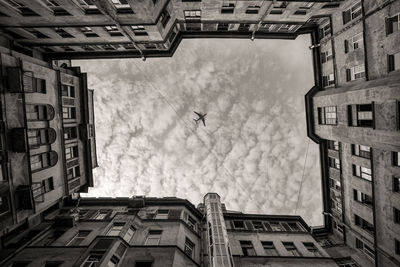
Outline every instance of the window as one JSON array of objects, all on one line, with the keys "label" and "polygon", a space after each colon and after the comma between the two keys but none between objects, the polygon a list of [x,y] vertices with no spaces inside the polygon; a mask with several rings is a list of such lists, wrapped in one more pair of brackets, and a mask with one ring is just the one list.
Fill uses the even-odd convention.
[{"label": "window", "polygon": [[244,13],[249,14],[258,14],[260,9],[260,6],[258,5],[250,5],[246,8],[246,12]]},{"label": "window", "polygon": [[171,17],[170,16],[169,12],[167,10],[163,10],[163,11],[160,16],[160,20],[163,27],[165,28],[169,21]]},{"label": "window", "polygon": [[196,21],[201,19],[201,11],[199,10],[185,10],[184,12],[185,20],[190,21],[194,20]]},{"label": "window", "polygon": [[77,246],[81,244],[84,240],[90,233],[92,231],[88,230],[80,230],[67,244],[67,246]]},{"label": "window", "polygon": [[63,29],[59,27],[55,27],[54,30],[55,32],[63,38],[74,38],[74,36],[73,36],[69,33]]},{"label": "window", "polygon": [[100,265],[101,260],[103,256],[103,253],[99,252],[91,252],[84,262],[81,266],[82,267],[95,267]]},{"label": "window", "polygon": [[346,24],[352,20],[353,20],[358,17],[362,14],[362,11],[361,2],[358,2],[349,9],[343,12],[342,14],[343,20],[343,24]]},{"label": "window", "polygon": [[333,72],[332,74],[326,75],[325,74],[322,78],[322,81],[323,87],[327,87],[335,84],[335,78]]},{"label": "window", "polygon": [[331,27],[329,22],[328,24],[327,24],[323,26],[319,29],[320,37],[321,39],[331,34]]},{"label": "window", "polygon": [[234,228],[237,229],[245,229],[244,221],[233,221]]},{"label": "window", "polygon": [[393,212],[394,222],[398,224],[400,224],[400,210],[396,208],[393,208]]},{"label": "window", "polygon": [[188,214],[187,218],[187,222],[188,226],[194,230],[196,230],[196,227],[197,223],[195,219]]},{"label": "window", "polygon": [[186,237],[185,240],[184,252],[190,257],[194,257],[193,256],[195,245],[190,239]]},{"label": "window", "polygon": [[388,72],[395,71],[400,69],[400,52],[399,52],[392,55],[388,55]]},{"label": "window", "polygon": [[53,190],[54,190],[54,186],[53,177],[52,177],[42,180],[42,185],[44,192],[45,193],[49,192]]},{"label": "window", "polygon": [[400,21],[399,16],[400,18],[400,13],[388,18],[386,18],[386,34],[388,35],[393,33],[399,31],[400,27]]},{"label": "window", "polygon": [[300,10],[297,10],[292,14],[297,15],[306,15],[307,13],[307,11],[303,9],[298,9]]},{"label": "window", "polygon": [[345,259],[341,258],[343,259],[336,260],[336,262],[339,266],[340,267],[359,267],[353,259],[349,258],[343,258]]},{"label": "window", "polygon": [[40,145],[48,144],[50,143],[49,136],[49,129],[29,129],[27,132],[28,138],[28,142],[30,147],[32,148],[36,148],[42,146]]},{"label": "window", "polygon": [[235,3],[231,3],[223,2],[222,4],[221,13],[224,14],[233,14],[234,12],[235,7]]},{"label": "window", "polygon": [[353,175],[357,177],[362,178],[369,181],[372,181],[372,177],[371,170],[370,168],[364,167],[357,165],[353,164]]},{"label": "window", "polygon": [[261,241],[261,243],[263,247],[264,251],[267,256],[277,256],[279,255],[272,241]]},{"label": "window", "polygon": [[320,257],[322,256],[320,252],[317,247],[316,247],[314,243],[310,242],[303,242],[304,247],[311,253],[314,254],[312,255],[316,257]]},{"label": "window", "polygon": [[52,229],[45,233],[45,235],[41,239],[37,241],[37,244],[35,241],[35,246],[49,246],[65,233],[65,230],[58,230]]},{"label": "window", "polygon": [[75,178],[80,176],[80,169],[79,165],[72,167],[67,169],[67,176],[68,180],[71,180]]},{"label": "window", "polygon": [[335,151],[339,151],[339,143],[338,141],[328,140],[328,149],[335,150]]},{"label": "window", "polygon": [[360,250],[365,254],[372,260],[374,260],[375,256],[375,252],[374,251],[371,247],[367,245],[362,241],[357,238],[355,238],[356,244],[356,248]]},{"label": "window", "polygon": [[349,126],[362,127],[373,127],[373,104],[357,104],[355,105],[348,105],[348,122]]},{"label": "window", "polygon": [[69,147],[65,149],[65,153],[66,159],[67,160],[78,157],[78,146],[72,146],[74,147]]},{"label": "window", "polygon": [[74,107],[63,107],[63,118],[66,119],[76,119],[76,108]]},{"label": "window", "polygon": [[165,209],[159,209],[157,212],[156,217],[155,215],[155,219],[168,219],[169,210]]},{"label": "window", "polygon": [[400,167],[400,152],[392,152],[392,158],[393,166]]},{"label": "window", "polygon": [[321,62],[324,63],[330,60],[332,60],[333,56],[331,51],[327,50],[328,51],[321,52]]},{"label": "window", "polygon": [[47,168],[51,166],[50,157],[50,153],[43,153],[41,154],[33,155],[30,157],[31,165],[31,170],[34,171],[39,171],[43,169]]},{"label": "window", "polygon": [[256,254],[255,250],[251,241],[239,241],[241,246],[242,250],[244,256],[255,256]]},{"label": "window", "polygon": [[149,230],[149,232],[147,238],[145,242],[145,245],[158,245],[160,242],[161,237],[162,233],[162,230]]},{"label": "window", "polygon": [[284,230],[280,224],[279,222],[269,222],[269,224],[272,230],[275,231],[284,231]]},{"label": "window", "polygon": [[98,35],[91,29],[93,28],[87,27],[81,27],[80,30],[86,37],[98,37]]},{"label": "window", "polygon": [[395,253],[398,255],[400,255],[400,241],[396,239],[395,240]]},{"label": "window", "polygon": [[26,107],[26,112],[27,120],[30,121],[46,120],[50,120],[55,116],[52,116],[49,112],[48,108],[51,107],[50,110],[51,113],[55,113],[53,112],[53,108],[51,106],[41,105],[27,104]]},{"label": "window", "polygon": [[353,196],[354,200],[363,204],[370,206],[372,206],[373,201],[372,197],[362,192],[355,189],[353,189]]},{"label": "window", "polygon": [[341,189],[341,185],[340,181],[330,178],[329,177],[329,182],[330,188],[340,191]]},{"label": "window", "polygon": [[354,224],[369,232],[371,234],[373,234],[374,230],[374,228],[373,224],[370,223],[364,219],[359,216],[355,214],[354,215]]},{"label": "window", "polygon": [[120,260],[119,259],[119,258],[114,255],[109,259],[111,260],[107,263],[107,267],[113,267],[117,266]]},{"label": "window", "polygon": [[371,155],[371,148],[367,146],[352,144],[351,146],[353,155],[365,158],[370,159]]},{"label": "window", "polygon": [[110,26],[105,26],[104,28],[109,34],[109,35],[114,37],[123,36],[123,35],[119,30],[117,26],[113,25],[108,25]]},{"label": "window", "polygon": [[299,4],[301,4],[302,5],[298,8],[304,9],[308,9],[310,8],[315,4],[312,2],[304,2]]},{"label": "window", "polygon": [[396,192],[400,192],[400,177],[393,176],[393,191]]},{"label": "window", "polygon": [[46,261],[44,267],[57,267],[61,266],[61,264],[65,263],[61,261]]},{"label": "window", "polygon": [[107,210],[101,210],[92,218],[95,220],[103,220],[108,216],[110,212]]},{"label": "window", "polygon": [[364,64],[363,64],[350,68],[351,69],[346,69],[346,80],[349,81],[360,79],[365,77],[365,68]]},{"label": "window", "polygon": [[13,262],[11,266],[12,267],[26,267],[32,262],[28,261],[19,261],[17,262]]},{"label": "window", "polygon": [[1,214],[5,213],[9,211],[9,206],[8,197],[4,196],[0,196],[0,214]]},{"label": "window", "polygon": [[64,139],[67,140],[73,139],[77,138],[77,128],[75,127],[65,127],[64,130]]},{"label": "window", "polygon": [[131,30],[132,29],[135,36],[148,36],[148,32],[147,34],[145,27],[140,25],[134,25],[136,26],[131,26]]},{"label": "window", "polygon": [[62,84],[62,96],[65,97],[69,97],[74,98],[75,96],[75,87],[70,85]]},{"label": "window", "polygon": [[360,33],[352,37],[352,46],[354,50],[355,50],[362,47],[363,43],[363,33]]},{"label": "window", "polygon": [[136,261],[135,266],[136,267],[152,267],[152,261]]},{"label": "window", "polygon": [[297,249],[293,242],[283,242],[283,244],[285,248],[289,253],[292,256],[301,256],[301,255]]},{"label": "window", "polygon": [[238,31],[249,31],[250,27],[250,24],[246,23],[240,23],[238,29]]},{"label": "window", "polygon": [[127,243],[129,243],[133,236],[136,230],[133,226],[130,226],[123,238]]},{"label": "window", "polygon": [[107,236],[118,236],[123,228],[125,224],[125,222],[114,222],[112,226],[107,233]]},{"label": "window", "polygon": [[264,230],[264,228],[261,221],[252,221],[253,226],[255,230]]},{"label": "window", "polygon": [[334,168],[340,170],[340,160],[336,158],[330,157],[328,157],[328,159],[329,167]]},{"label": "window", "polygon": [[271,15],[279,15],[283,14],[283,10],[281,9],[272,9],[270,12]]},{"label": "window", "polygon": [[318,118],[319,124],[324,125],[337,125],[337,115],[336,106],[329,106],[327,107],[319,107],[318,110]]},{"label": "window", "polygon": [[300,227],[298,223],[294,222],[288,222],[289,228],[290,226],[291,231],[303,231],[302,227]]}]

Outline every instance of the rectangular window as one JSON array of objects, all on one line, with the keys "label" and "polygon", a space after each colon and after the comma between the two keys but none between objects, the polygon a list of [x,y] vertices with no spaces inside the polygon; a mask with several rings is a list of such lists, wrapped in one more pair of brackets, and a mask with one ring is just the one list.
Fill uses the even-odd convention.
[{"label": "rectangular window", "polygon": [[75,178],[80,176],[80,169],[79,165],[72,167],[67,169],[67,176],[68,180],[71,180]]},{"label": "rectangular window", "polygon": [[277,9],[272,9],[270,12],[271,15],[279,15],[283,14],[283,9],[275,8]]},{"label": "rectangular window", "polygon": [[342,17],[343,15],[343,24],[346,24],[352,20],[356,19],[358,17],[362,14],[362,9],[361,2],[358,2],[349,9],[343,12]]},{"label": "rectangular window", "polygon": [[194,230],[196,230],[196,227],[197,223],[195,219],[188,214],[187,218],[187,222],[188,226]]},{"label": "rectangular window", "polygon": [[356,240],[356,248],[360,250],[365,254],[372,260],[374,261],[375,256],[375,252],[374,251],[371,247],[367,245],[362,241],[357,238],[355,238]]},{"label": "rectangular window", "polygon": [[47,108],[45,105],[41,105],[27,104],[26,107],[26,112],[27,120],[29,121],[48,120],[50,119],[50,116],[48,115]]},{"label": "rectangular window", "polygon": [[168,11],[166,9],[164,10],[163,11],[160,16],[161,25],[165,28],[170,20],[171,17]]},{"label": "rectangular window", "polygon": [[110,258],[110,259],[108,263],[107,262],[107,267],[116,267],[118,264],[120,260],[119,259],[119,258],[114,255]]},{"label": "rectangular window", "polygon": [[361,33],[363,32],[359,33],[352,37],[352,44],[353,50],[355,50],[359,48],[363,47],[363,33]]},{"label": "rectangular window", "polygon": [[244,256],[256,256],[256,254],[255,250],[251,241],[239,241],[241,246],[242,250]]},{"label": "rectangular window", "polygon": [[339,143],[338,141],[328,140],[328,149],[332,150],[339,151]]},{"label": "rectangular window", "polygon": [[400,152],[392,152],[392,158],[393,166],[400,167]]},{"label": "rectangular window", "polygon": [[[132,29],[135,36],[148,36],[148,32],[147,34],[145,27],[141,25],[133,25],[135,26],[131,26],[131,30]],[[133,49],[135,49],[134,46]]]},{"label": "rectangular window", "polygon": [[195,246],[195,245],[190,239],[186,237],[185,240],[184,252],[190,257],[193,257]]},{"label": "rectangular window", "polygon": [[156,217],[155,215],[155,219],[168,219],[169,210],[165,209],[159,209],[157,212]]},{"label": "rectangular window", "polygon": [[261,221],[252,221],[253,226],[255,230],[262,230],[263,232],[264,228]]},{"label": "rectangular window", "polygon": [[374,228],[373,224],[370,223],[364,219],[359,216],[355,214],[354,215],[354,221],[355,225],[356,225],[365,230],[371,234],[375,233],[374,232]]},{"label": "rectangular window", "polygon": [[245,229],[244,221],[233,221],[234,228],[237,229]]},{"label": "rectangular window", "polygon": [[258,14],[260,9],[260,6],[258,5],[250,5],[246,8],[246,12],[244,13],[249,14]]},{"label": "rectangular window", "polygon": [[249,31],[250,27],[250,24],[246,23],[240,23],[238,29],[238,31]]},{"label": "rectangular window", "polygon": [[108,25],[110,26],[105,26],[104,29],[108,32],[110,36],[116,37],[119,36],[123,36],[123,35],[119,30],[117,26],[113,25]]},{"label": "rectangular window", "polygon": [[297,231],[295,232],[303,231],[302,227],[300,227],[298,223],[294,222],[288,222],[289,228],[290,226],[291,231]]},{"label": "rectangular window", "polygon": [[78,157],[78,147],[77,145],[75,146],[69,147],[65,149],[65,154],[66,160],[67,160]]},{"label": "rectangular window", "polygon": [[354,200],[360,203],[370,206],[372,206],[373,202],[373,201],[372,197],[362,192],[355,189],[353,189],[353,196]]},{"label": "rectangular window", "polygon": [[393,176],[393,191],[396,192],[400,192],[400,177]]},{"label": "rectangular window", "polygon": [[368,181],[372,181],[372,177],[371,170],[370,168],[364,167],[357,165],[353,164],[353,175],[360,178],[364,179]]},{"label": "rectangular window", "polygon": [[321,52],[321,62],[324,63],[330,60],[332,60],[333,56],[331,51],[327,50],[328,51]]},{"label": "rectangular window", "polygon": [[81,244],[84,240],[90,233],[92,231],[88,230],[80,230],[67,244],[67,246],[77,246]]},{"label": "rectangular window", "polygon": [[336,106],[329,106],[327,107],[319,107],[318,110],[318,118],[319,124],[324,125],[337,125],[337,115]]},{"label": "rectangular window", "polygon": [[400,18],[400,13],[388,18],[386,18],[386,34],[388,35],[393,33],[399,31],[400,27],[400,21],[399,16]]},{"label": "rectangular window", "polygon": [[99,37],[93,30],[92,28],[88,27],[81,27],[80,30],[85,36],[89,38],[92,37]]},{"label": "rectangular window", "polygon": [[136,261],[135,263],[135,267],[152,267],[152,263],[154,262],[151,261]]},{"label": "rectangular window", "polygon": [[201,10],[185,10],[184,12],[185,20],[188,21],[200,21],[201,19]]},{"label": "rectangular window", "polygon": [[298,250],[294,244],[293,242],[283,242],[283,244],[285,248],[291,256],[301,256],[300,252]]},{"label": "rectangular window", "polygon": [[149,230],[149,232],[147,238],[145,242],[145,245],[159,245],[162,233],[162,230]]},{"label": "rectangular window", "polygon": [[330,188],[337,190],[337,191],[341,191],[341,185],[340,181],[330,178],[329,177],[329,182]]},{"label": "rectangular window", "polygon": [[323,26],[319,29],[320,37],[321,39],[331,34],[331,27],[329,22],[328,24],[327,24]]},{"label": "rectangular window", "polygon": [[9,206],[8,197],[4,196],[0,196],[0,215],[5,213],[9,211]]},{"label": "rectangular window", "polygon": [[64,130],[64,138],[65,140],[69,140],[77,138],[77,127],[65,127]]},{"label": "rectangular window", "polygon": [[234,12],[235,7],[235,3],[222,2],[224,3],[222,3],[221,12],[223,14],[233,14]]},{"label": "rectangular window", "polygon": [[269,222],[270,228],[271,226],[272,231],[284,231],[284,229],[282,227],[279,222]]},{"label": "rectangular window", "polygon": [[88,257],[87,257],[85,261],[81,266],[88,267],[100,266],[100,263],[103,256],[103,253],[99,252],[91,252]]},{"label": "rectangular window", "polygon": [[398,255],[400,255],[400,241],[396,239],[395,240],[395,253]]},{"label": "rectangular window", "polygon": [[263,247],[264,251],[267,256],[277,256],[279,255],[272,241],[261,241],[261,243]]},{"label": "rectangular window", "polygon": [[355,105],[348,105],[348,122],[349,126],[360,127],[373,127],[374,124],[373,119],[373,104],[357,104]]},{"label": "rectangular window", "polygon": [[73,36],[69,33],[63,29],[59,27],[55,27],[54,30],[55,32],[63,38],[74,38],[74,36]]},{"label": "rectangular window", "polygon": [[297,15],[306,15],[307,13],[307,11],[303,9],[298,9],[300,10],[297,10],[292,14]]},{"label": "rectangular window", "polygon": [[49,177],[49,178],[42,180],[42,185],[44,193],[50,192],[50,191],[54,190],[54,186],[53,177]]},{"label": "rectangular window", "polygon": [[50,158],[49,153],[43,153],[41,154],[33,155],[30,157],[31,163],[31,170],[34,171],[38,171],[46,168],[50,166]]},{"label": "rectangular window", "polygon": [[364,158],[370,159],[371,155],[371,148],[367,146],[360,145],[354,144],[352,144],[351,147],[352,151],[352,155],[358,156]]},{"label": "rectangular window", "polygon": [[365,76],[365,67],[363,63],[362,65],[356,66],[349,69],[346,69],[346,79],[347,81],[351,81],[364,78]]},{"label": "rectangular window", "polygon": [[136,230],[133,226],[130,226],[123,238],[127,243],[129,243],[133,236]]},{"label": "rectangular window", "polygon": [[109,230],[106,235],[109,236],[118,236],[125,225],[125,222],[114,222],[112,226]]},{"label": "rectangular window", "polygon": [[74,107],[63,107],[63,118],[66,119],[76,119],[76,108]]},{"label": "rectangular window", "polygon": [[314,254],[312,255],[316,257],[320,257],[322,256],[320,252],[317,247],[316,247],[314,243],[310,242],[303,242],[304,247],[311,253]]},{"label": "rectangular window", "polygon": [[69,97],[74,98],[75,96],[75,87],[70,85],[62,84],[62,96],[65,97]]},{"label": "rectangular window", "polygon": [[340,170],[340,160],[336,158],[330,157],[328,157],[329,167],[334,168]]},{"label": "rectangular window", "polygon": [[328,75],[324,75],[322,78],[323,87],[327,87],[333,85],[335,85],[335,79],[334,74],[330,74]]},{"label": "rectangular window", "polygon": [[109,210],[101,210],[92,218],[95,220],[104,220],[109,214],[110,213]]},{"label": "rectangular window", "polygon": [[218,23],[218,25],[217,30],[220,31],[228,31],[229,29],[229,25],[231,24],[227,23]]},{"label": "rectangular window", "polygon": [[61,261],[46,261],[44,267],[58,267],[60,266],[65,262]]},{"label": "rectangular window", "polygon": [[396,70],[400,70],[400,52],[399,52],[392,55],[388,55],[388,72],[391,72]]},{"label": "rectangular window", "polygon": [[393,212],[394,222],[398,224],[400,224],[400,210],[396,208],[393,208]]}]

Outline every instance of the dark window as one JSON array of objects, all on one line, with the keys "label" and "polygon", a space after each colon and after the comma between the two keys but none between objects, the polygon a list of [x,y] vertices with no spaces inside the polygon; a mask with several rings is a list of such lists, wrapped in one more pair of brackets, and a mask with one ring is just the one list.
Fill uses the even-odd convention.
[{"label": "dark window", "polygon": [[327,107],[319,107],[318,110],[318,118],[319,124],[324,125],[337,125],[337,115],[336,106],[329,106]]},{"label": "dark window", "polygon": [[400,241],[396,239],[395,240],[395,253],[398,255],[400,255]]},{"label": "dark window", "polygon": [[234,12],[235,7],[235,3],[222,3],[221,13],[224,14],[233,14]]},{"label": "dark window", "polygon": [[9,211],[9,204],[8,197],[4,196],[0,196],[0,214],[1,214],[5,213]]},{"label": "dark window", "polygon": [[188,238],[185,238],[185,242],[184,251],[189,257],[193,257],[194,252],[195,248],[195,244]]},{"label": "dark window", "polygon": [[320,257],[322,256],[320,252],[317,247],[316,247],[314,243],[310,242],[303,242],[304,247],[311,253],[314,254],[312,255],[316,257]]},{"label": "dark window", "polygon": [[63,265],[63,262],[61,261],[47,261],[44,266],[45,267],[57,267],[61,266],[62,263]]},{"label": "dark window", "polygon": [[400,210],[396,208],[393,208],[393,212],[394,222],[398,224],[400,224]]},{"label": "dark window", "polygon": [[44,34],[37,30],[28,28],[26,28],[24,29],[37,37],[35,38],[44,39],[49,38],[48,36]]},{"label": "dark window", "polygon": [[55,153],[54,151],[50,151],[50,152],[47,152],[39,154],[33,155],[30,157],[31,165],[31,170],[37,172],[35,171],[40,171],[49,167],[50,167],[54,166],[56,162],[51,162],[51,158],[50,157],[52,153],[51,152]]},{"label": "dark window", "polygon": [[244,23],[240,23],[239,26],[238,31],[249,31],[250,27],[250,24]]},{"label": "dark window", "polygon": [[352,151],[352,155],[353,155],[365,158],[370,159],[371,155],[371,148],[367,146],[352,144],[351,147]]},{"label": "dark window", "polygon": [[374,230],[374,226],[370,223],[359,216],[355,214],[354,215],[354,221],[355,225],[359,226],[360,227],[365,230],[371,234],[373,234]]},{"label": "dark window", "polygon": [[283,10],[281,9],[272,9],[270,12],[270,14],[275,15],[279,15],[283,14]]},{"label": "dark window", "polygon": [[135,266],[136,267],[152,267],[152,263],[154,262],[151,261],[136,261]]},{"label": "dark window", "polygon": [[234,228],[237,229],[245,229],[244,221],[233,221]]},{"label": "dark window", "polygon": [[290,254],[293,256],[301,256],[301,255],[296,247],[293,242],[283,242],[283,244],[285,248],[289,253]]},{"label": "dark window", "polygon": [[54,186],[53,177],[52,177],[42,180],[42,186],[44,190],[44,193],[50,192],[50,191],[54,190]]},{"label": "dark window", "polygon": [[104,28],[109,34],[109,35],[114,37],[123,36],[123,35],[119,30],[117,26],[113,25],[107,25],[109,26],[105,26]]},{"label": "dark window", "polygon": [[102,258],[103,257],[103,253],[99,252],[91,252],[87,258],[86,259],[82,266],[99,266]]},{"label": "dark window", "polygon": [[298,9],[300,10],[296,10],[294,13],[294,15],[306,15],[307,13],[307,11],[303,9]]},{"label": "dark window", "polygon": [[20,261],[16,262],[13,262],[11,266],[12,267],[24,267],[28,266],[31,262],[25,261]]},{"label": "dark window", "polygon": [[349,9],[343,12],[342,14],[343,20],[343,24],[346,24],[352,20],[353,20],[361,15],[362,11],[361,2],[358,2]]},{"label": "dark window", "polygon": [[165,10],[161,13],[160,20],[163,27],[167,27],[166,26],[168,23],[170,19],[170,15],[168,11],[166,10]]},{"label": "dark window", "polygon": [[64,130],[64,139],[67,140],[73,139],[77,138],[77,127],[65,127]]},{"label": "dark window", "polygon": [[357,177],[362,178],[369,181],[372,181],[372,176],[371,169],[366,167],[364,167],[357,165],[353,164],[353,175]]},{"label": "dark window", "polygon": [[43,105],[27,104],[26,107],[26,112],[27,120],[29,121],[33,121],[52,120],[54,117],[54,109],[52,106],[48,105]]},{"label": "dark window", "polygon": [[324,8],[336,8],[340,6],[340,3],[328,3],[323,6],[321,7]]},{"label": "dark window", "polygon": [[322,83],[323,87],[327,87],[335,84],[335,79],[334,74],[330,74],[328,75],[324,75],[322,78]]},{"label": "dark window", "polygon": [[64,96],[74,98],[75,96],[75,87],[71,85],[62,84],[62,96]]},{"label": "dark window", "polygon": [[362,127],[373,127],[374,124],[373,119],[373,104],[357,104],[355,105],[348,105],[348,122],[349,126]]},{"label": "dark window", "polygon": [[117,8],[117,14],[135,14],[135,13],[132,9],[131,7],[119,7],[121,8]]},{"label": "dark window", "polygon": [[75,119],[76,117],[76,108],[74,107],[63,107],[63,118],[66,119]]},{"label": "dark window", "polygon": [[78,157],[79,153],[78,146],[76,145],[71,147],[65,148],[65,154],[66,160],[67,160]]},{"label": "dark window", "polygon": [[242,250],[244,256],[255,256],[256,254],[255,250],[251,241],[239,241],[241,246]]},{"label": "dark window", "polygon": [[362,192],[355,189],[353,189],[353,199],[356,201],[369,206],[372,206],[373,202],[373,201],[372,197]]},{"label": "dark window", "polygon": [[81,244],[90,233],[92,231],[88,230],[81,230],[68,242],[67,246],[77,246]]},{"label": "dark window", "polygon": [[98,37],[98,35],[91,29],[93,28],[87,27],[81,27],[80,30],[86,37]]},{"label": "dark window", "polygon": [[272,241],[262,241],[261,243],[263,247],[264,251],[265,252],[267,256],[278,256],[278,253]]},{"label": "dark window", "polygon": [[252,221],[253,226],[255,230],[264,230],[264,228],[261,221]]},{"label": "dark window", "polygon": [[54,28],[54,31],[63,38],[74,38],[74,36],[73,36],[69,33],[63,29],[58,27]]},{"label": "dark window", "polygon": [[247,8],[245,13],[248,14],[258,14],[259,12],[260,6],[256,5],[249,5]]},{"label": "dark window", "polygon": [[228,23],[218,23],[218,25],[217,30],[220,31],[228,31],[229,27],[230,24]]},{"label": "dark window", "polygon": [[339,143],[338,141],[328,140],[328,149],[335,150],[335,151],[339,151]]},{"label": "dark window", "polygon": [[397,177],[393,176],[393,191],[396,192],[400,192],[400,177]]},{"label": "dark window", "polygon": [[397,15],[387,18],[386,19],[386,34],[388,35],[393,33],[399,31],[400,27],[400,22],[399,20],[400,14],[395,14]]},{"label": "dark window", "polygon": [[321,38],[323,38],[331,34],[331,27],[329,22],[328,24],[327,24],[323,26],[319,29],[320,37]]}]

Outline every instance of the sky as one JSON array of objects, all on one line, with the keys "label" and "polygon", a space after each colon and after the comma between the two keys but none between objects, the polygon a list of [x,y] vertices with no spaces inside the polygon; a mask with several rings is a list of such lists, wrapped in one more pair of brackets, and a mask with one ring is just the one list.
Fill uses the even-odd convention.
[{"label": "sky", "polygon": [[[74,61],[73,64],[88,73],[89,88],[94,89],[96,142],[99,167],[94,170],[94,185],[85,196],[101,196],[106,197],[143,195],[156,197],[173,196],[187,199],[196,205],[203,202],[203,196],[208,192],[217,192],[229,210],[265,214],[300,214],[310,226],[322,225],[322,203],[318,146],[307,138],[304,102],[304,95],[313,85],[311,53],[309,49],[310,37],[304,34],[295,40],[257,40],[253,41],[241,39],[184,39],[171,58],[127,59]],[[206,128],[201,124],[196,125],[193,119],[197,117],[192,111],[206,113]]]}]

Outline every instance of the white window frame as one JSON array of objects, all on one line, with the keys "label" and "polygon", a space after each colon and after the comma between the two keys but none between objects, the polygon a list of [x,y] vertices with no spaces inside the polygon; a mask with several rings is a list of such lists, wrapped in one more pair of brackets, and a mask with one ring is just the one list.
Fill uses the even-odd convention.
[{"label": "white window frame", "polygon": [[351,80],[356,80],[365,78],[365,65],[363,64],[359,65],[358,65],[351,68]]},{"label": "white window frame", "polygon": [[[352,37],[352,46],[353,50],[355,50],[361,48],[363,44],[363,32],[361,32],[357,34]],[[354,40],[360,37],[361,35],[361,38],[357,40]]]}]

